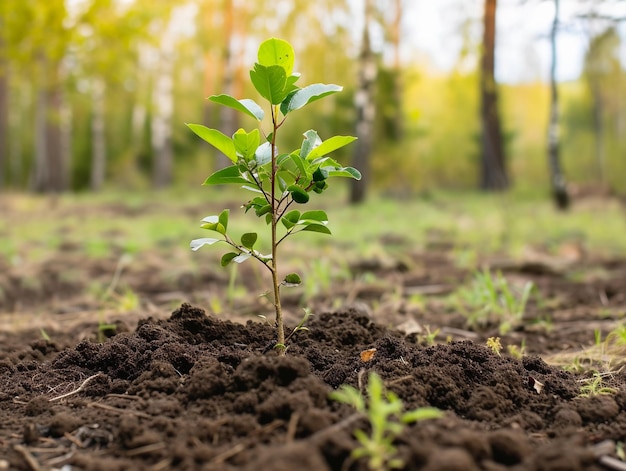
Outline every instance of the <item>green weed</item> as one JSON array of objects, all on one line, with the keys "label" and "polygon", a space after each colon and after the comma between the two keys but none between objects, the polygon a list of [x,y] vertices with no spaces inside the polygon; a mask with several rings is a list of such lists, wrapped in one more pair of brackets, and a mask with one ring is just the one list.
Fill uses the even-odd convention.
[{"label": "green weed", "polygon": [[405,464],[397,456],[397,449],[394,442],[401,434],[407,424],[429,419],[439,418],[444,414],[437,408],[421,408],[405,412],[401,399],[394,393],[385,389],[382,379],[375,372],[369,374],[367,390],[367,398],[362,395],[360,391],[353,387],[344,385],[338,390],[330,394],[331,399],[351,405],[360,413],[368,418],[371,429],[369,435],[366,431],[358,429],[353,432],[361,446],[352,451],[352,459],[366,458],[370,469],[376,471],[402,468]]},{"label": "green weed", "polygon": [[534,287],[533,282],[526,282],[520,291],[512,287],[499,271],[494,275],[486,269],[475,274],[470,287],[463,288],[456,293],[456,301],[460,309],[466,314],[469,325],[482,327],[493,323],[499,324],[499,331],[502,336],[522,322],[527,303]]},{"label": "green weed", "polygon": [[581,393],[579,395],[582,397],[587,397],[599,395],[608,395],[617,393],[618,389],[607,385],[606,385],[604,377],[613,373],[606,373],[602,374],[596,371],[595,371],[591,378],[587,378],[579,381],[583,384],[580,389]]},{"label": "green weed", "polygon": [[526,353],[526,342],[523,338],[519,347],[516,345],[507,345],[507,351],[510,356],[516,359],[521,360]]},{"label": "green weed", "polygon": [[501,356],[502,345],[499,337],[491,337],[486,340],[486,345],[492,352],[498,356]]}]

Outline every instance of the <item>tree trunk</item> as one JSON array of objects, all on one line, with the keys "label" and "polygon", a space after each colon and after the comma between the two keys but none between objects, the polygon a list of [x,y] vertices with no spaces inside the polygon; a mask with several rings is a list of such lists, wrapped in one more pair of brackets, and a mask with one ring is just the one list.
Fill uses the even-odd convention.
[{"label": "tree trunk", "polygon": [[[9,116],[9,129],[13,130],[14,138],[9,141],[9,145],[8,156],[9,160],[8,171],[8,181],[14,186],[20,188],[24,185],[25,168],[26,168],[22,139],[17,136],[22,136],[24,129],[28,129],[32,134],[32,127],[31,123],[24,119],[24,113],[11,113]],[[9,109],[25,110],[29,108],[31,99],[25,97],[30,95],[33,86],[29,85],[15,92],[10,98]]]},{"label": "tree trunk", "polygon": [[601,87],[599,80],[596,76],[591,76],[590,81],[592,99],[593,119],[594,133],[595,151],[597,163],[598,175],[601,184],[605,186],[606,180],[606,157],[604,141],[604,125],[603,106],[601,94]]},{"label": "tree trunk", "polygon": [[509,184],[506,170],[498,103],[497,84],[495,78],[495,52],[496,14],[497,0],[485,0],[483,46],[481,68],[481,114],[482,136],[481,179],[480,185],[482,190],[502,190],[507,188]]},{"label": "tree trunk", "polygon": [[[233,0],[226,0],[224,3],[223,19],[224,23],[224,36],[225,42],[222,54],[222,63],[223,77],[221,93],[233,96],[235,72],[236,68],[235,63],[235,56],[233,52],[235,29],[234,25],[235,19]],[[229,107],[223,106],[219,106],[219,122],[218,129],[227,136],[231,136],[237,130],[237,111]],[[219,169],[233,164],[224,154],[220,152],[218,158]]]},{"label": "tree trunk", "polygon": [[[9,130],[9,121],[8,117],[9,111],[9,105],[8,101],[9,97],[8,90],[9,85],[7,65],[6,62],[0,59],[0,190],[3,188],[6,182],[6,173],[8,162],[8,158],[9,148],[8,144]],[[0,39],[0,51],[2,51],[2,44]]]},{"label": "tree trunk", "polygon": [[92,145],[92,155],[90,181],[90,187],[92,191],[99,191],[104,183],[106,168],[106,154],[105,117],[105,82],[100,78],[93,79],[92,102],[92,117],[91,121]]},{"label": "tree trunk", "polygon": [[371,152],[375,113],[374,88],[377,72],[377,68],[375,58],[371,48],[369,30],[369,23],[371,18],[372,0],[365,0],[365,15],[361,49],[358,64],[358,86],[355,96],[356,120],[356,134],[358,138],[356,142],[352,163],[361,173],[362,177],[361,181],[351,180],[350,204],[355,204],[364,202],[370,177],[370,156]]},{"label": "tree trunk", "polygon": [[569,205],[569,196],[567,191],[566,180],[561,167],[560,160],[559,106],[558,90],[556,78],[557,56],[556,42],[559,17],[559,0],[554,0],[555,12],[551,33],[551,56],[550,79],[550,86],[551,94],[548,130],[548,159],[551,179],[552,195],[557,208],[563,210],[567,209]]},{"label": "tree trunk", "polygon": [[48,179],[48,168],[49,164],[46,153],[47,145],[47,140],[46,125],[48,110],[47,98],[45,89],[41,88],[36,91],[35,116],[35,154],[33,170],[32,185],[34,191],[41,192],[45,191]]},{"label": "tree trunk", "polygon": [[47,81],[41,84],[37,93],[35,115],[35,162],[32,185],[35,191],[46,193],[55,193],[65,191],[68,186],[67,172],[69,169],[67,160],[64,154],[63,135],[63,110],[62,93],[59,74],[60,63],[49,64],[42,60],[44,75]]},{"label": "tree trunk", "polygon": [[153,156],[153,180],[155,188],[163,188],[172,183],[173,159],[172,136],[173,100],[173,87],[174,83],[173,78],[174,56],[175,50],[172,35],[167,32],[163,36],[153,95],[153,114],[151,123]]},{"label": "tree trunk", "polygon": [[393,91],[394,113],[393,137],[396,141],[400,141],[404,135],[404,123],[402,93],[402,73],[400,52],[401,50],[401,34],[402,4],[402,0],[395,0],[395,11],[394,20],[392,26],[392,39],[394,55],[393,66],[393,73],[394,87]]}]

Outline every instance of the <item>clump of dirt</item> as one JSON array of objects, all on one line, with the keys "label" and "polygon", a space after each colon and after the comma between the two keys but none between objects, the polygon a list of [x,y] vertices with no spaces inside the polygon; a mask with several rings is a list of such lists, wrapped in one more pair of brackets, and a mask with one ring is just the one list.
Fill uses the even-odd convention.
[{"label": "clump of dirt", "polygon": [[[366,316],[350,310],[322,314],[311,319],[308,332],[299,332],[284,357],[278,357],[271,347],[275,342],[273,327],[255,321],[242,324],[219,320],[185,303],[166,320],[145,319],[131,332],[117,334],[103,343],[84,341],[62,349],[39,341],[28,346],[31,353],[0,362],[0,451],[7,469],[24,470],[62,468],[97,470],[144,470],[167,469],[194,470],[254,470],[270,467],[275,470],[366,470],[365,460],[353,460],[349,454],[358,445],[351,432],[357,427],[368,431],[368,423],[348,406],[331,401],[327,395],[342,383],[360,387],[367,373],[375,370],[403,401],[407,409],[431,405],[445,411],[445,417],[408,426],[397,442],[406,470],[513,470],[517,471],[602,470],[598,458],[609,453],[600,442],[626,439],[626,393],[581,398],[579,377],[548,365],[537,356],[524,357],[522,361],[498,355],[484,346],[467,340],[424,347],[402,333],[376,324]],[[360,352],[375,348],[373,359],[363,362]],[[614,378],[624,392],[625,375]]]}]

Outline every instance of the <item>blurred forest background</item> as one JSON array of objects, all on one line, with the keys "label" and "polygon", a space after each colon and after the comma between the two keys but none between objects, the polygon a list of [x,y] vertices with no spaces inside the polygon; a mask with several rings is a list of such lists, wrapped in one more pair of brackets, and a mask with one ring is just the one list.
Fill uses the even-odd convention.
[{"label": "blurred forest background", "polygon": [[[302,73],[301,85],[318,82],[343,84],[344,92],[293,115],[280,145],[299,147],[301,132],[314,127],[322,138],[335,134],[360,134],[363,144],[338,155],[340,160],[364,170],[365,181],[351,199],[363,200],[367,188],[403,195],[435,188],[502,190],[512,186],[553,191],[558,200],[566,181],[578,185],[596,185],[626,193],[626,89],[624,15],[623,0],[449,0],[439,14],[447,19],[443,37],[431,38],[443,56],[452,58],[448,67],[441,67],[432,52],[421,51],[415,40],[428,41],[418,27],[420,11],[430,0],[278,0],[271,2],[240,0],[1,0],[0,5],[0,187],[5,190],[45,192],[96,191],[103,188],[138,189],[196,185],[221,165],[219,157],[184,126],[185,122],[202,123],[231,135],[238,127],[250,128],[253,123],[205,100],[211,94],[227,93],[239,98],[256,98],[247,78],[259,43],[271,35],[288,40],[296,49],[296,70]],[[526,45],[528,50],[542,43],[550,52],[548,66],[507,48],[519,30],[500,28],[499,17],[504,10],[519,12],[519,21],[547,25]],[[558,65],[568,59],[557,45],[561,38],[574,35],[581,38],[581,50],[565,50],[565,54],[581,55],[582,70],[576,77],[558,78]],[[523,64],[532,70],[518,79],[499,80],[498,67],[502,62]],[[568,7],[567,19],[558,15]]]}]

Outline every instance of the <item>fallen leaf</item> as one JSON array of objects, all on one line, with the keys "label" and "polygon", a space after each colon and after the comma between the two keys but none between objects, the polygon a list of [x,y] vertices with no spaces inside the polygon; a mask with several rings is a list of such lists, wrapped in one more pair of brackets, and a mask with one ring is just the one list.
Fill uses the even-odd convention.
[{"label": "fallen leaf", "polygon": [[539,395],[543,390],[544,386],[544,383],[542,383],[537,380],[531,376],[530,375],[529,379],[530,384],[535,390]]},{"label": "fallen leaf", "polygon": [[372,360],[377,350],[376,348],[373,348],[362,351],[360,354],[360,358],[362,362],[368,362]]}]

